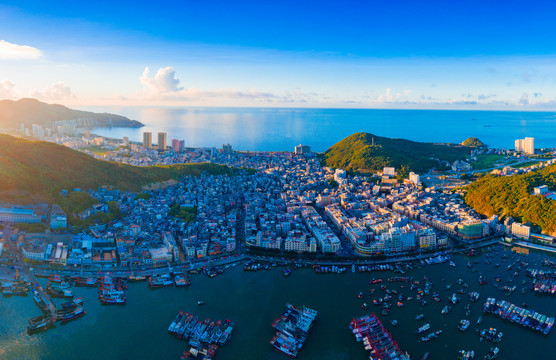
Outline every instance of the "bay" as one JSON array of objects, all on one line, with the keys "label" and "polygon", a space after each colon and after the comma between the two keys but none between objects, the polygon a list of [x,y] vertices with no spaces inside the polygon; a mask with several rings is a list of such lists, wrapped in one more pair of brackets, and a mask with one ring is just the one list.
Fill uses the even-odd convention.
[{"label": "bay", "polygon": [[460,143],[468,137],[477,137],[492,147],[513,149],[515,139],[534,136],[536,148],[556,147],[556,112],[476,111],[436,110],[334,109],[240,108],[201,108],[133,107],[89,107],[84,110],[116,113],[144,123],[145,127],[132,129],[128,128],[97,128],[92,131],[100,135],[115,138],[127,136],[133,141],[142,142],[142,133],[148,131],[153,133],[153,142],[157,142],[156,132],[167,132],[168,143],[173,139],[184,139],[187,147],[219,147],[228,142],[237,150],[256,151],[293,151],[293,147],[301,143],[311,145],[314,151],[322,152],[337,142],[356,132],[368,132],[381,136],[427,142],[443,142]]},{"label": "bay", "polygon": [[[368,359],[361,343],[357,343],[348,328],[351,318],[375,311],[380,314],[380,307],[372,306],[372,299],[383,296],[378,285],[368,285],[370,278],[383,278],[387,286],[414,297],[402,309],[395,306],[389,316],[378,315],[404,351],[408,351],[412,359],[419,359],[427,351],[431,353],[431,359],[456,359],[458,349],[476,350],[476,358],[481,358],[493,344],[481,342],[475,332],[475,323],[479,315],[483,315],[484,321],[480,328],[495,327],[505,334],[499,345],[501,359],[533,359],[550,358],[549,349],[554,342],[554,333],[544,336],[496,317],[482,313],[482,306],[487,297],[505,299],[517,305],[526,302],[532,309],[550,316],[555,316],[553,296],[536,296],[531,293],[521,294],[521,282],[526,279],[528,288],[531,282],[522,271],[516,278],[505,267],[517,260],[530,262],[528,267],[540,268],[541,260],[551,256],[534,252],[527,257],[512,254],[499,248],[490,266],[483,263],[484,256],[469,258],[458,255],[453,257],[456,267],[445,264],[428,266],[410,271],[406,275],[422,280],[426,274],[434,284],[432,290],[440,293],[443,302],[437,303],[427,296],[428,304],[422,307],[415,299],[415,291],[410,291],[407,284],[386,282],[387,277],[400,275],[389,272],[330,274],[317,274],[311,269],[298,269],[285,279],[279,268],[254,273],[242,271],[241,265],[227,270],[224,274],[211,279],[201,275],[192,276],[192,285],[188,288],[149,289],[146,283],[130,284],[127,294],[128,302],[123,306],[101,306],[98,300],[96,288],[74,288],[75,295],[83,297],[86,316],[39,334],[30,336],[24,331],[29,318],[40,314],[31,297],[0,297],[0,360],[38,359],[53,360],[78,359],[178,359],[186,347],[186,343],[167,333],[167,328],[179,311],[184,311],[206,318],[235,321],[236,326],[230,342],[217,350],[216,359],[263,359],[278,360],[288,358],[273,349],[269,342],[273,335],[272,321],[281,314],[287,302],[300,306],[305,305],[319,311],[317,320],[306,344],[299,354],[298,359]],[[467,295],[460,295],[462,299],[447,316],[439,313],[450,295],[462,287],[455,283],[460,277],[470,285],[465,291],[478,291],[481,295],[480,301],[471,305],[471,327],[465,334],[456,329],[459,320],[465,318],[464,306],[469,302]],[[432,330],[444,330],[439,338],[427,343],[419,342],[413,331],[426,322],[430,323]],[[497,274],[502,276],[501,285],[516,285],[518,289],[510,297],[492,286]],[[482,273],[490,282],[480,287],[477,278]],[[477,261],[474,274],[465,266],[468,261]],[[420,322],[413,319],[417,313],[425,313],[425,320]],[[373,298],[366,294],[371,286],[377,290]],[[361,304],[365,301],[369,304],[369,310],[361,310]],[[360,291],[366,293],[364,300],[356,297]],[[448,282],[454,285],[451,290],[443,290]],[[400,323],[395,327],[390,324],[393,318]],[[198,306],[197,300],[204,300],[206,305]],[[502,254],[508,254],[509,259],[502,259]],[[493,268],[496,262],[502,265],[498,268]],[[505,281],[512,277],[511,284]]]}]

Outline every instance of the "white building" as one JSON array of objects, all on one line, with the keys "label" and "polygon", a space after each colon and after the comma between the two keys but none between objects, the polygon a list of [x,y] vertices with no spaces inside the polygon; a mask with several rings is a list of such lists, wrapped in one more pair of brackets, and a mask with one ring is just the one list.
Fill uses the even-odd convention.
[{"label": "white building", "polygon": [[534,138],[530,137],[527,137],[523,139],[519,139],[515,140],[515,150],[520,152],[524,152],[526,154],[534,154]]},{"label": "white building", "polygon": [[295,146],[295,154],[298,155],[302,155],[311,153],[311,148],[309,147],[311,146],[299,144],[301,145]]},{"label": "white building", "polygon": [[386,176],[394,176],[396,175],[395,168],[393,167],[384,167],[383,170],[383,175]]},{"label": "white building", "polygon": [[514,222],[511,227],[511,231],[512,235],[521,238],[525,239],[529,239],[530,235],[530,227],[524,225],[517,222]]},{"label": "white building", "polygon": [[548,186],[546,185],[541,185],[543,186],[535,187],[534,190],[534,194],[537,195],[543,195],[547,193],[548,193]]},{"label": "white building", "polygon": [[410,172],[409,175],[409,179],[414,185],[418,185],[420,182],[420,175],[413,172]]}]

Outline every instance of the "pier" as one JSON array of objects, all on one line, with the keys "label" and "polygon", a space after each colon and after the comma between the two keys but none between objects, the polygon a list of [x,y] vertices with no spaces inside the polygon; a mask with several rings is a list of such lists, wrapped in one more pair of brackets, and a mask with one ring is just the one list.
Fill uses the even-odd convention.
[{"label": "pier", "polygon": [[508,243],[501,241],[502,244],[506,246],[518,246],[536,250],[541,251],[549,252],[552,253],[556,253],[556,248],[555,248],[539,245],[534,244],[522,241],[517,241],[513,243]]},{"label": "pier", "polygon": [[56,307],[50,296],[40,284],[34,275],[29,269],[28,267],[24,267],[25,275],[31,283],[36,290],[40,297],[44,302],[47,305],[50,316],[55,318],[57,316]]}]

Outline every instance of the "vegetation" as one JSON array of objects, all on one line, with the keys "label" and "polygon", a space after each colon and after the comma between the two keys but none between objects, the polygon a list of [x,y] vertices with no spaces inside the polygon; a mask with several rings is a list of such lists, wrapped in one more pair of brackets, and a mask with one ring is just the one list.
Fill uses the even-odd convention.
[{"label": "vegetation", "polygon": [[472,164],[473,168],[477,170],[490,169],[503,162],[504,157],[503,155],[493,154],[482,154],[477,156],[477,161],[473,162]]},{"label": "vegetation", "polygon": [[141,192],[143,193],[139,193],[136,197],[137,199],[141,199],[146,200],[150,199],[152,195],[150,193],[146,192]]},{"label": "vegetation", "polygon": [[86,150],[92,152],[92,153],[101,155],[106,153],[110,151],[105,148],[97,145],[95,145],[85,148],[80,149],[84,151]]},{"label": "vegetation", "polygon": [[44,232],[47,228],[46,226],[40,223],[31,224],[25,223],[19,223],[14,226],[20,230],[20,231],[24,231],[27,233],[40,233]]},{"label": "vegetation", "polygon": [[539,161],[531,160],[533,161],[527,161],[525,162],[512,165],[509,166],[513,166],[512,167],[517,169],[531,166],[539,163]]},{"label": "vegetation", "polygon": [[197,207],[182,207],[181,208],[179,204],[175,204],[170,207],[169,215],[183,220],[188,223],[194,221],[197,213]]},{"label": "vegetation", "polygon": [[329,182],[329,186],[332,188],[337,188],[339,185],[337,181],[333,179],[329,179],[328,182]]},{"label": "vegetation", "polygon": [[489,217],[495,214],[505,217],[510,216],[522,223],[529,221],[534,226],[540,226],[544,233],[556,234],[556,202],[542,196],[532,195],[534,187],[545,185],[552,189],[556,188],[556,164],[540,170],[524,174],[505,177],[486,176],[468,186],[465,201],[479,213]]},{"label": "vegetation", "polygon": [[463,146],[470,147],[486,147],[486,144],[482,143],[478,138],[474,137],[470,137],[463,142],[462,143]]},{"label": "vegetation", "polygon": [[140,191],[144,185],[178,178],[185,175],[199,176],[201,173],[220,174],[232,173],[232,169],[225,166],[207,163],[197,164],[184,164],[169,166],[138,167],[95,159],[88,155],[60,145],[45,142],[25,140],[6,135],[0,135],[0,202],[6,202],[27,203],[41,201],[59,203],[68,215],[77,214],[93,205],[96,202],[87,192],[72,191],[66,198],[60,195],[61,189],[96,189],[101,186],[112,186],[121,190]]},{"label": "vegetation", "polygon": [[78,214],[73,213],[68,215],[68,223],[72,225],[74,231],[78,232],[94,224],[105,224],[121,218],[122,214],[117,205],[116,201],[112,201],[108,203],[108,211],[107,213],[100,211],[83,220],[78,217]]},{"label": "vegetation", "polygon": [[105,113],[96,113],[84,111],[73,110],[61,105],[55,104],[47,104],[31,98],[25,98],[17,101],[7,100],[0,101],[0,126],[6,128],[15,127],[19,128],[20,124],[23,123],[28,126],[32,124],[37,124],[43,126],[52,126],[55,121],[62,120],[68,120],[80,118],[89,118],[95,120],[97,126],[139,127],[144,125],[139,122],[120,115]]},{"label": "vegetation", "polygon": [[457,160],[463,160],[471,154],[469,148],[451,144],[437,144],[416,142],[403,139],[393,139],[377,136],[367,133],[356,133],[344,139],[327,150],[324,154],[324,161],[326,166],[360,172],[380,170],[387,165],[399,169],[405,165],[404,171],[424,172],[432,168],[441,168],[441,161],[453,162]]}]

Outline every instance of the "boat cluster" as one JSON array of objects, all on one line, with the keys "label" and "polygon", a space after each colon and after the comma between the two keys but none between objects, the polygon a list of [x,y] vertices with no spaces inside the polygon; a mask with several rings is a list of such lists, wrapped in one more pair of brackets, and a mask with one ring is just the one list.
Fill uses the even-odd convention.
[{"label": "boat cluster", "polygon": [[440,264],[451,261],[450,256],[441,254],[434,257],[429,257],[431,258],[424,259],[424,263],[428,264],[429,265],[436,264]]},{"label": "boat cluster", "polygon": [[386,330],[381,322],[373,312],[371,315],[367,315],[359,318],[354,318],[350,323],[349,327],[358,342],[362,342],[365,348],[370,354],[370,358],[376,360],[388,360],[393,359],[404,360],[408,360],[409,356],[401,351],[397,343],[392,337],[390,333]]},{"label": "boat cluster", "polygon": [[99,295],[99,299],[102,304],[107,305],[121,304],[125,304],[127,298],[126,297],[125,290],[127,289],[127,285],[123,279],[119,278],[113,278],[109,275],[105,275],[99,279],[98,291]]},{"label": "boat cluster", "polygon": [[469,360],[474,358],[475,354],[476,353],[472,350],[468,351],[464,350],[460,350],[459,353],[458,359],[461,360]]},{"label": "boat cluster", "polygon": [[71,289],[73,285],[70,278],[65,277],[63,278],[59,275],[51,275],[46,285],[46,289],[49,294],[54,297],[61,298],[73,298],[73,293]]},{"label": "boat cluster", "polygon": [[357,269],[359,272],[363,272],[382,271],[393,271],[394,269],[393,265],[389,264],[383,264],[381,265],[366,265],[358,266]]},{"label": "boat cluster", "polygon": [[315,265],[313,267],[316,273],[330,273],[343,274],[347,271],[347,267],[341,267],[333,265],[329,266]]},{"label": "boat cluster", "polygon": [[[40,316],[30,319],[27,331],[30,334],[45,331],[54,326],[57,321],[60,321],[64,323],[80,317],[86,314],[82,306],[83,301],[80,297],[73,300],[65,303],[64,303],[60,309],[56,309],[54,313],[50,312],[47,306],[40,307],[44,314]],[[36,303],[38,297],[43,304],[45,303],[34,289],[35,299]]]},{"label": "boat cluster", "polygon": [[169,287],[173,286],[180,287],[188,286],[192,283],[186,273],[178,272],[173,273],[166,273],[154,275],[148,277],[148,283],[150,288],[154,288]]},{"label": "boat cluster", "polygon": [[556,278],[548,277],[537,277],[539,278],[535,278],[535,280],[533,284],[533,290],[537,293],[548,294],[552,294],[552,295],[556,294]]},{"label": "boat cluster", "polygon": [[487,340],[487,341],[497,343],[501,341],[503,336],[503,333],[495,328],[491,328],[487,329],[481,329],[483,330],[476,329],[476,331],[480,338],[480,341]]},{"label": "boat cluster", "polygon": [[[215,276],[220,275],[224,273],[224,269],[223,268],[218,266],[213,266],[215,267],[203,267],[201,271],[202,273],[210,278],[214,278]],[[179,274],[175,276],[179,276],[183,277],[183,275]],[[177,283],[176,281],[176,286],[178,286]]]},{"label": "boat cluster", "polygon": [[299,352],[306,341],[310,330],[314,323],[317,315],[317,311],[304,306],[299,309],[290,304],[286,304],[286,309],[280,317],[274,320],[272,326],[277,332],[270,342],[273,347],[279,351],[291,357],[296,357]]},{"label": "boat cluster", "polygon": [[184,352],[182,359],[190,358],[191,359],[213,359],[218,346],[222,346],[228,342],[235,325],[231,320],[220,321],[211,321],[210,319],[200,320],[199,317],[188,313],[180,312],[169,326],[168,331],[180,339],[188,340],[190,349]]},{"label": "boat cluster", "polygon": [[0,281],[0,288],[2,291],[3,296],[20,295],[25,296],[29,290],[30,283],[25,281],[19,280],[15,280],[13,281]]},{"label": "boat cluster", "polygon": [[515,305],[503,300],[497,300],[494,298],[488,298],[484,305],[483,311],[487,313],[492,313],[512,322],[532,329],[540,332],[546,335],[550,332],[554,324],[555,319],[538,313]]}]

